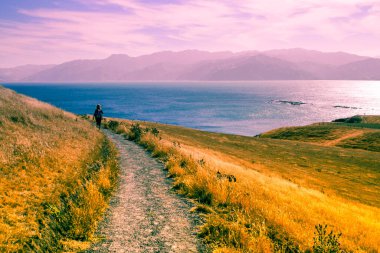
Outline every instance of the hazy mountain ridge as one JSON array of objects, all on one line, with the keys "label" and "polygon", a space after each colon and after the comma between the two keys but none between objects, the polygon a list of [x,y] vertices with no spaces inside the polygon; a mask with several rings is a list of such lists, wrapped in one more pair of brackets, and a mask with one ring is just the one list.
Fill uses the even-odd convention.
[{"label": "hazy mountain ridge", "polygon": [[333,71],[330,74],[331,79],[341,79],[345,78],[355,80],[380,80],[380,59],[374,58],[369,58],[363,60],[346,64],[338,67]]},{"label": "hazy mountain ridge", "polygon": [[136,81],[207,80],[219,81],[230,80],[306,80],[319,79],[362,80],[380,80],[380,59],[367,57],[341,52],[326,53],[313,50],[297,49],[285,49],[283,50],[273,50],[260,52],[256,51],[251,51],[235,53],[229,52],[210,52],[195,50],[189,50],[177,52],[165,51],[137,57],[132,57],[122,54],[112,55],[105,59],[93,60],[76,60],[57,65],[20,67],[9,69],[0,69],[0,81],[50,82],[130,81]]},{"label": "hazy mountain ridge", "polygon": [[227,59],[216,62],[205,62],[198,65],[190,71],[183,74],[180,79],[191,80],[213,80],[217,81],[228,80],[264,80],[275,79],[279,80],[292,79],[313,79],[313,75],[298,68],[295,64],[282,60],[267,56],[263,54],[256,54],[258,55],[236,57],[232,59]]},{"label": "hazy mountain ridge", "polygon": [[314,50],[307,50],[299,48],[292,49],[280,49],[265,51],[264,54],[273,57],[295,63],[301,63],[310,62],[321,65],[334,66],[338,66],[362,60],[369,58],[370,57],[361,56],[343,52],[322,52]]},{"label": "hazy mountain ridge", "polygon": [[23,79],[28,77],[34,74],[53,67],[55,65],[22,65],[24,66],[20,66],[12,68],[0,68],[0,81],[15,81]]}]

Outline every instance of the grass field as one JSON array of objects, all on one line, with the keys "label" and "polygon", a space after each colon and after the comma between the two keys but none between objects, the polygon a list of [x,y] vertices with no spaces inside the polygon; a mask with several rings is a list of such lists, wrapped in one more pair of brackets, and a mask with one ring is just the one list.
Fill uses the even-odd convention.
[{"label": "grass field", "polygon": [[[206,132],[175,126],[145,122],[109,121],[106,126],[137,142],[165,163],[169,178],[173,177],[173,188],[194,200],[197,204],[193,211],[198,211],[207,221],[200,229],[199,236],[216,252],[342,252],[342,250],[356,252],[380,252],[380,174],[379,131],[380,116],[367,116],[353,122],[325,123],[302,127],[279,129],[264,134],[259,137],[250,137]],[[72,252],[84,250],[88,246],[98,222],[106,207],[117,176],[116,149],[89,122],[74,115],[0,87],[0,252]]]},{"label": "grass field", "polygon": [[379,136],[380,132],[380,117],[372,116],[355,116],[347,119],[340,119],[341,122],[323,123],[319,123],[308,126],[282,128],[273,130],[260,135],[260,137],[276,139],[290,140],[294,140],[321,144],[327,146],[338,146],[342,147],[360,149],[378,152],[380,151],[380,140]]},{"label": "grass field", "polygon": [[0,86],[0,242],[0,252],[45,252],[76,251],[86,247],[107,204],[107,200],[115,183],[117,172],[116,150],[95,127],[83,119],[49,105],[21,95]]},{"label": "grass field", "polygon": [[[307,132],[308,142],[300,138],[290,140],[250,137],[206,132],[175,126],[144,122],[140,122],[141,128],[131,128],[132,121],[124,121],[120,124],[112,123],[112,128],[145,146],[152,154],[165,162],[170,176],[174,177],[174,188],[197,201],[199,211],[204,212],[208,222],[201,228],[200,236],[217,252],[302,252],[310,250],[316,252],[337,252],[337,248],[357,252],[380,252],[380,155],[376,152],[365,150],[338,147],[334,146],[347,140],[341,137],[350,134],[351,129],[338,125],[327,125],[327,132],[325,124],[303,128],[302,132]],[[342,233],[341,237],[334,242],[339,241],[340,245],[335,247],[327,245],[327,232],[322,229],[316,230],[317,224],[328,225],[327,231],[333,230],[336,235]],[[373,129],[359,129],[365,133],[372,133]],[[158,138],[156,132],[151,129],[159,130]],[[144,131],[146,127],[151,130]]]}]

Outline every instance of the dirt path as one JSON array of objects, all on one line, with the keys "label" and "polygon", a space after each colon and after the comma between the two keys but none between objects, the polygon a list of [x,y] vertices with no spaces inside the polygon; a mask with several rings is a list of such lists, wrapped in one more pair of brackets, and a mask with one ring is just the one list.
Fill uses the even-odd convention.
[{"label": "dirt path", "polygon": [[103,222],[100,226],[97,236],[104,238],[101,242],[95,244],[89,252],[203,252],[204,249],[196,237],[195,227],[200,221],[196,214],[190,213],[191,204],[170,191],[170,180],[166,178],[163,165],[152,158],[140,147],[134,143],[126,140],[122,136],[106,131],[107,135],[116,145],[120,152],[121,160],[121,169],[119,189],[111,201],[111,206]]},{"label": "dirt path", "polygon": [[334,140],[328,141],[323,143],[323,146],[334,146],[340,142],[347,139],[356,137],[361,135],[365,132],[361,130],[357,130],[357,131],[350,132],[350,133],[339,138]]}]

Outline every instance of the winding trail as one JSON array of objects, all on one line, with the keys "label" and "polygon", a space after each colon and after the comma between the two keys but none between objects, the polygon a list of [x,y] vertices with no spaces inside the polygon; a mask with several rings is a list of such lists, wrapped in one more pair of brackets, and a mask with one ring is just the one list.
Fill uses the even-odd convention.
[{"label": "winding trail", "polygon": [[340,142],[345,140],[348,139],[357,137],[365,133],[364,132],[363,130],[355,130],[357,131],[353,131],[337,139],[325,142],[321,145],[326,146],[334,146]]},{"label": "winding trail", "polygon": [[121,167],[119,187],[115,195],[111,200],[111,205],[105,218],[98,228],[97,236],[104,239],[93,245],[89,252],[204,252],[204,248],[196,238],[196,227],[201,221],[197,215],[188,211],[193,205],[171,191],[170,179],[167,179],[162,165],[136,144],[125,139],[121,136],[105,130],[105,134],[113,141],[119,150]]}]

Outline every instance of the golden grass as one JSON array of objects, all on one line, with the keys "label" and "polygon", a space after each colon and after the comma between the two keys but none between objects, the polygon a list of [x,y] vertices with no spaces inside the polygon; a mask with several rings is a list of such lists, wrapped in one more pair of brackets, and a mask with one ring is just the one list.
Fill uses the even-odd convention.
[{"label": "golden grass", "polygon": [[[169,174],[175,179],[174,186],[179,192],[195,199],[201,204],[201,208],[207,217],[207,222],[201,229],[200,236],[217,252],[294,252],[312,249],[316,224],[326,224],[336,232],[342,232],[340,240],[343,249],[356,252],[380,252],[380,208],[365,203],[378,203],[369,199],[362,203],[335,192],[334,184],[329,182],[322,192],[308,185],[324,179],[319,172],[312,174],[303,182],[292,183],[292,164],[283,164],[297,158],[293,157],[266,164],[263,158],[275,160],[289,146],[289,142],[269,139],[259,140],[254,147],[249,144],[252,138],[215,134],[177,127],[143,122],[145,126],[158,128],[160,132],[159,139],[150,133],[144,134],[140,143],[158,157],[164,160]],[[380,164],[374,152],[361,151],[362,155],[356,158],[354,170],[359,171],[372,164]],[[366,187],[373,192],[373,196],[379,196],[378,188],[366,185],[366,179],[357,178],[356,189],[350,189],[359,196],[362,187]],[[350,153],[355,151],[329,147],[318,146],[318,152],[323,156],[333,151]],[[297,144],[306,150],[298,148],[295,152],[307,159],[316,154],[308,152],[309,144]],[[350,180],[337,174],[333,180],[339,179],[340,187],[350,187]],[[217,171],[227,175],[234,175],[238,182],[232,182],[217,177]],[[252,148],[254,153],[261,150],[260,156],[243,155],[241,144],[248,149]],[[117,128],[119,132],[130,127],[131,122],[126,121]],[[332,161],[337,167],[346,163],[338,157]],[[376,178],[374,182],[379,178],[378,172],[373,171],[370,175]],[[268,152],[270,147],[276,149],[276,154]],[[212,209],[204,208],[205,205]],[[362,165],[357,161],[363,161]],[[282,164],[284,168],[279,168]]]},{"label": "golden grass", "polygon": [[[51,251],[62,250],[62,240],[81,240],[88,239],[91,235],[101,214],[106,206],[106,194],[112,188],[115,175],[115,152],[100,132],[93,127],[88,122],[73,115],[31,98],[20,95],[10,90],[0,87],[0,236],[0,251],[5,252],[30,251]],[[68,219],[70,215],[69,228],[62,228],[63,221],[56,220],[62,218]],[[103,150],[109,150],[109,157],[101,157]],[[78,202],[73,201],[73,194],[77,196]],[[66,203],[70,208],[63,208]]]},{"label": "golden grass", "polygon": [[374,124],[380,124],[380,116],[376,115],[366,115],[364,116],[360,116],[363,118],[363,122],[365,123]]}]

